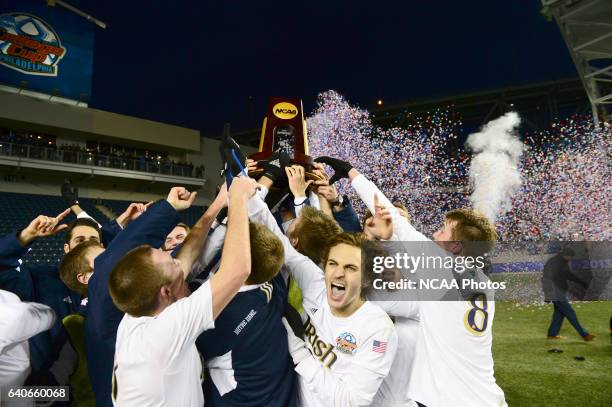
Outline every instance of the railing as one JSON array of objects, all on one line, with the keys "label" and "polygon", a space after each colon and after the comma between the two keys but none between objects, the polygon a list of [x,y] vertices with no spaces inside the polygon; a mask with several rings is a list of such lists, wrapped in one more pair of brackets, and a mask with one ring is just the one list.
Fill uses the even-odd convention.
[{"label": "railing", "polygon": [[60,162],[101,167],[161,174],[195,178],[204,178],[204,170],[190,165],[177,164],[164,159],[157,160],[147,159],[143,157],[137,159],[111,155],[105,155],[96,153],[57,148],[2,142],[0,142],[0,155],[35,159],[49,161]]}]

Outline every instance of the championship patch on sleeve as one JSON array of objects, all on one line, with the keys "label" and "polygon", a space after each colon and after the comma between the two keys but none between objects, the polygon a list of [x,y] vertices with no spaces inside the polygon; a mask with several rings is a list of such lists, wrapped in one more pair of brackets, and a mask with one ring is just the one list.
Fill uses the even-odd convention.
[{"label": "championship patch on sleeve", "polygon": [[386,351],[387,346],[387,342],[385,341],[374,340],[373,342],[372,351],[376,352],[377,353],[384,354]]}]

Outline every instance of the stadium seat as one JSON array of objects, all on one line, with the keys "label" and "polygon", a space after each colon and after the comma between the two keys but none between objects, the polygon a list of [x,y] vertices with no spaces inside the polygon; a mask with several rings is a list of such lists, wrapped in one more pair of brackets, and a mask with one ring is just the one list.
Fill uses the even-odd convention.
[{"label": "stadium seat", "polygon": [[[55,216],[66,209],[66,203],[60,196],[53,196],[2,192],[1,192],[0,193],[0,236],[7,234],[26,227],[32,219],[41,214]],[[64,232],[56,236],[37,240],[32,245],[32,251],[24,257],[24,268],[31,264],[57,264],[63,255]],[[96,208],[92,200],[83,199],[82,208],[86,211],[100,223],[106,222],[109,220]],[[63,222],[68,223],[75,219],[75,215],[71,214]]]},{"label": "stadium seat", "polygon": [[[66,203],[60,196],[53,196],[2,192],[1,192],[0,193],[0,236],[7,234],[26,227],[32,219],[41,214],[54,216],[66,209]],[[57,264],[61,259],[63,254],[64,232],[56,236],[44,239],[37,239],[32,246],[32,250],[24,259],[24,268],[29,264]],[[100,223],[104,223],[110,220],[100,211],[96,207],[96,200],[88,198],[79,198],[80,207]],[[180,213],[181,221],[192,227],[207,208],[198,205]],[[131,202],[116,200],[105,200],[101,202],[116,215],[122,214]],[[75,215],[71,214],[63,221],[67,223],[75,219]]]}]

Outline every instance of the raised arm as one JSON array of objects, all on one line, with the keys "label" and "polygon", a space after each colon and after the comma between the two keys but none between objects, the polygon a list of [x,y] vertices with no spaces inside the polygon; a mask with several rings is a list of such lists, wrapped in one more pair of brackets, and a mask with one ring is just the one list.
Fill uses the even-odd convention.
[{"label": "raised arm", "polygon": [[[101,228],[102,241],[105,247],[108,247],[110,243],[128,224],[136,219],[144,213],[154,202],[152,201],[146,204],[140,203],[131,203],[125,211],[115,219],[109,222],[104,223]],[[92,218],[84,211],[76,217],[88,217],[96,221]],[[74,212],[74,208],[71,208]]]},{"label": "raised arm", "polygon": [[211,279],[211,285],[213,317],[216,318],[233,298],[250,274],[251,268],[249,225],[247,213],[247,201],[256,193],[257,185],[254,180],[244,177],[239,177],[234,179],[228,192],[229,198],[227,232],[223,249],[219,271]]},{"label": "raised arm", "polygon": [[177,257],[180,261],[184,274],[186,280],[189,276],[195,263],[203,251],[211,226],[221,209],[227,206],[227,192],[225,184],[224,184],[216,198],[201,217],[192,228],[190,233],[183,243],[178,253]]},{"label": "raised arm", "polygon": [[69,208],[55,217],[40,215],[33,219],[28,226],[19,232],[8,234],[0,239],[0,271],[8,269],[14,269],[20,265],[20,260],[29,250],[28,246],[37,238],[52,236],[67,228],[67,224],[59,224],[70,212]]},{"label": "raised arm", "polygon": [[362,174],[353,168],[349,173],[349,177],[351,181],[351,185],[371,212],[375,214],[376,208],[373,197],[378,196],[379,204],[387,208],[391,216],[393,227],[393,236],[390,240],[403,241],[424,241],[431,240],[415,229],[405,217],[401,216],[398,210],[378,188],[374,183],[370,181]]},{"label": "raised arm", "polygon": [[260,198],[256,196],[249,201],[249,216],[251,220],[262,224],[272,231],[281,241],[284,247],[285,259],[285,265],[301,290],[304,300],[305,307],[315,307],[319,306],[321,300],[325,295],[325,283],[323,271],[311,260],[307,257],[296,251],[288,239],[280,229],[274,217],[267,206]]},{"label": "raised arm", "polygon": [[430,240],[424,235],[416,230],[399,212],[384,194],[380,191],[376,185],[368,180],[361,174],[348,162],[333,158],[324,156],[316,159],[315,161],[327,164],[335,170],[334,174],[330,180],[330,185],[340,178],[349,178],[352,186],[369,210],[374,214],[376,210],[376,206],[374,202],[374,197],[378,196],[380,205],[388,209],[391,216],[393,227],[393,235],[391,240],[402,241],[419,241]]},{"label": "raised arm", "polygon": [[111,256],[111,262],[116,263],[128,252],[134,248],[144,244],[147,244],[155,248],[161,247],[167,235],[180,220],[178,212],[188,209],[193,203],[198,192],[190,192],[182,187],[173,187],[170,191],[166,199],[157,202],[150,207],[143,215],[139,216],[125,228],[126,229],[114,239],[107,249],[106,256]]},{"label": "raised arm", "polygon": [[[218,262],[225,238],[227,230],[226,225],[220,223],[207,238],[205,242],[204,247],[200,254],[194,263],[193,262],[191,273],[188,280],[198,278],[201,274],[211,270]],[[213,264],[216,259],[218,261]]]},{"label": "raised arm", "polygon": [[55,235],[68,227],[66,224],[59,223],[71,212],[69,208],[55,217],[40,215],[33,219],[27,227],[18,232],[12,233],[0,238],[0,271],[17,268],[20,264],[20,260],[29,250],[28,246],[36,239]]},{"label": "raised arm", "polygon": [[167,235],[180,220],[178,212],[190,207],[195,197],[195,193],[191,193],[182,187],[174,187],[170,191],[166,200],[161,200],[154,204],[142,215],[132,222],[112,240],[106,251],[97,257],[94,262],[94,272],[88,283],[88,300],[89,298],[87,325],[91,326],[93,331],[97,332],[101,335],[115,334],[123,313],[113,303],[108,287],[111,272],[116,265],[130,250],[145,244],[157,248],[161,247]]}]

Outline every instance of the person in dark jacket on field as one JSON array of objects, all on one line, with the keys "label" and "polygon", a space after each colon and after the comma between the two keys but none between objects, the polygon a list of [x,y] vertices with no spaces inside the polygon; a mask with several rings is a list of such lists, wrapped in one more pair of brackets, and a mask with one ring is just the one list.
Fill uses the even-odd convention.
[{"label": "person in dark jacket on field", "polygon": [[544,266],[542,283],[546,302],[552,302],[554,307],[553,317],[548,330],[548,339],[563,339],[559,334],[564,318],[568,320],[585,341],[591,341],[595,337],[587,331],[580,325],[575,312],[567,299],[568,282],[573,281],[584,285],[584,282],[571,273],[569,262],[575,255],[574,251],[569,248],[563,248],[559,253],[549,259]]}]

